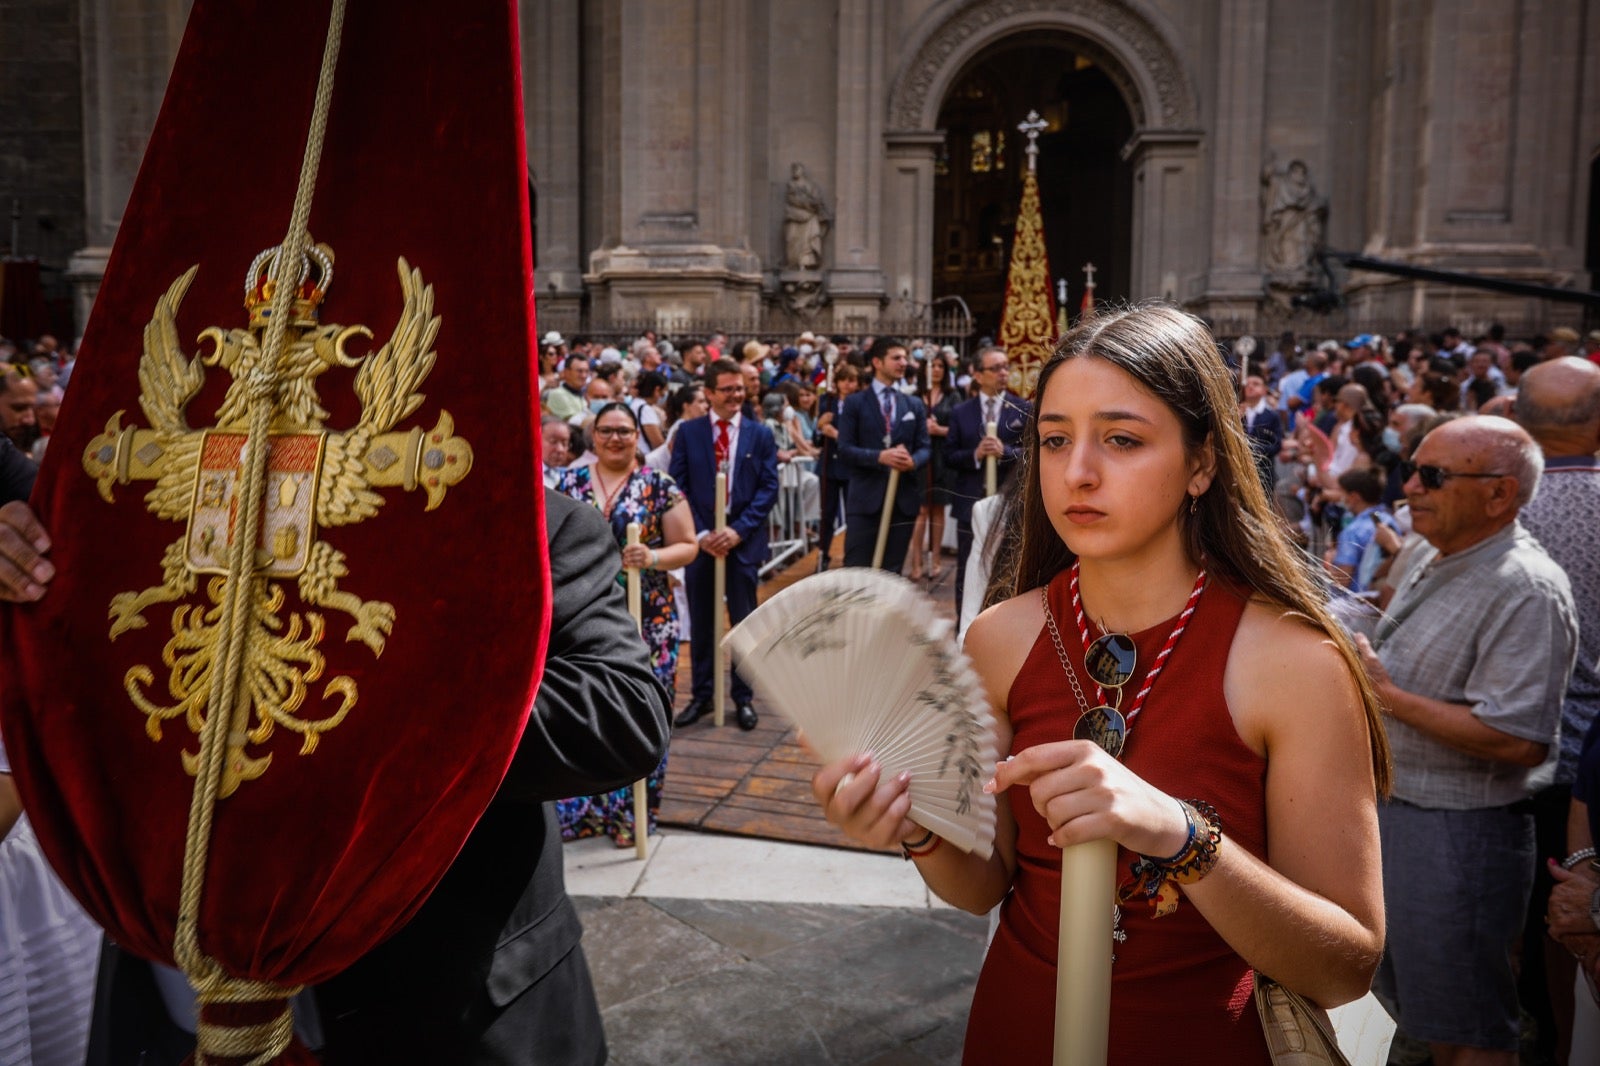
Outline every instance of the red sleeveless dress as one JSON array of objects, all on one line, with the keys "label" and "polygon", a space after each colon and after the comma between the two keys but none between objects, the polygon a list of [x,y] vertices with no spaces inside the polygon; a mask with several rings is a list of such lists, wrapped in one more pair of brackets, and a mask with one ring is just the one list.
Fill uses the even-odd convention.
[{"label": "red sleeveless dress", "polygon": [[[1181,893],[1177,912],[1158,919],[1144,902],[1122,906],[1112,983],[1109,1062],[1115,1065],[1197,1060],[1243,1066],[1270,1063],[1252,996],[1253,973]],[[1213,579],[1200,599],[1195,614],[1129,731],[1122,760],[1142,778],[1179,799],[1203,799],[1217,808],[1228,840],[1265,859],[1265,761],[1246,746],[1235,730],[1222,690],[1226,662],[1246,601],[1237,591]],[[1026,787],[1015,787],[1008,797],[1018,826],[1016,875],[978,981],[968,1024],[963,1061],[968,1066],[1048,1064],[1052,1059],[1060,896],[1060,850],[1047,843],[1048,825],[1033,807]],[[1042,629],[1007,698],[1015,751],[1070,738],[1080,710],[1047,631]],[[1064,571],[1049,586],[1050,607],[1087,698],[1093,699]],[[1175,617],[1132,636],[1138,648],[1137,670],[1124,691],[1127,704],[1177,621]],[[1127,880],[1132,853],[1119,849],[1118,882]]]}]

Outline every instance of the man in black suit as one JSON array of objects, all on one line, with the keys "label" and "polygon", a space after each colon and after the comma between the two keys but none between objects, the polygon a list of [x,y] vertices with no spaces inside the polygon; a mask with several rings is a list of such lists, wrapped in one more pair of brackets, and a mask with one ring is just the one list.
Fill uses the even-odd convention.
[{"label": "man in black suit", "polygon": [[1269,402],[1266,385],[1261,376],[1252,374],[1246,377],[1243,393],[1244,399],[1241,408],[1243,422],[1264,490],[1270,498],[1274,490],[1276,473],[1275,461],[1282,445],[1284,430],[1278,413]]},{"label": "man in black suit", "polygon": [[[1005,350],[998,347],[985,347],[979,352],[974,366],[979,395],[954,407],[945,448],[946,465],[954,472],[952,511],[957,523],[957,565],[955,583],[957,616],[962,606],[965,572],[973,541],[971,513],[974,503],[986,494],[985,460],[992,455],[998,460],[997,489],[1011,475],[1022,452],[1022,442],[1031,413],[1031,405],[1007,391],[1009,360]],[[996,422],[998,438],[988,437],[987,425]]]},{"label": "man in black suit", "polygon": [[[893,508],[882,568],[897,574],[902,568],[922,496],[919,478],[913,475],[927,464],[931,455],[926,408],[919,399],[898,390],[910,359],[905,344],[893,338],[879,337],[869,350],[870,387],[863,387],[844,402],[839,420],[838,450],[842,459],[850,468],[846,505],[847,520],[845,562],[846,566],[871,566],[883,509]],[[902,472],[894,500],[886,500],[890,469]]]},{"label": "man in black suit", "polygon": [[[620,565],[614,540],[598,510],[558,494],[545,495],[552,590],[552,621],[545,669],[528,724],[505,780],[443,879],[409,923],[344,973],[314,989],[315,1021],[300,1016],[305,999],[295,1001],[302,1030],[320,1036],[320,1059],[329,1066],[386,1062],[595,1066],[607,1056],[598,1008],[581,946],[579,918],[564,886],[560,832],[550,800],[605,791],[645,776],[658,764],[669,737],[670,697],[654,676],[616,577]],[[193,1047],[193,1037],[170,1019],[150,965],[107,944],[102,959],[88,1062],[92,1066],[176,1066]],[[0,556],[10,556],[10,541],[0,531]]]},{"label": "man in black suit", "polygon": [[833,539],[839,519],[843,516],[850,468],[839,457],[837,444],[839,433],[837,424],[844,401],[858,390],[860,371],[851,364],[840,362],[834,368],[834,390],[820,398],[813,443],[821,449],[822,495],[820,510],[820,551],[818,572],[828,570]]},{"label": "man in black suit", "polygon": [[[735,626],[755,609],[759,569],[768,556],[768,517],[779,495],[776,443],[771,430],[745,409],[747,375],[731,360],[717,360],[707,369],[706,388],[711,413],[682,423],[675,436],[669,472],[688,500],[700,541],[701,553],[686,569],[685,582],[690,605],[692,700],[674,724],[686,727],[713,711],[714,617],[723,606],[714,602],[715,558],[724,558],[727,612]],[[758,725],[750,685],[735,670],[730,681],[738,725],[746,731]],[[720,469],[727,473],[727,519],[724,531],[715,531],[715,478]]]}]

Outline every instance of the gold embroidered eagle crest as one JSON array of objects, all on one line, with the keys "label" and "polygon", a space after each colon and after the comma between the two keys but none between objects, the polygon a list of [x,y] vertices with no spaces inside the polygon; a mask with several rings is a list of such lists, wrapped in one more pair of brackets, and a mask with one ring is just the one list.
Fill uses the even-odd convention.
[{"label": "gold embroidered eagle crest", "polygon": [[[324,684],[319,700],[339,703],[321,717],[301,716],[312,686],[323,678],[324,611],[340,612],[352,622],[345,636],[380,655],[397,616],[392,604],[363,598],[339,585],[350,573],[345,555],[318,537],[318,531],[375,517],[385,500],[377,489],[423,490],[431,512],[470,470],[473,452],[443,409],[434,428],[398,428],[425,400],[418,390],[434,366],[440,318],[433,313],[433,290],[403,258],[397,262],[404,307],[388,341],[366,357],[348,355],[344,346],[353,336],[373,337],[367,327],[320,324],[316,313],[333,279],[333,252],[319,244],[304,257],[277,372],[262,517],[249,590],[240,605],[247,613],[240,682],[250,713],[230,729],[221,796],[265,772],[272,756],[251,757],[245,748],[265,743],[279,726],[302,736],[301,755],[312,753],[321,734],[337,726],[357,703],[357,685],[349,676],[335,676]],[[110,639],[148,624],[144,612],[158,604],[191,599],[205,574],[205,603],[179,602],[171,614],[172,635],[163,652],[170,703],[149,693],[156,675],[143,664],[127,670],[123,684],[153,740],[161,740],[162,723],[182,715],[192,734],[200,733],[217,673],[229,546],[243,511],[242,455],[247,438],[252,377],[263,360],[262,341],[271,315],[277,249],[259,254],[246,276],[247,329],[205,328],[196,341],[210,349],[192,357],[183,353],[175,319],[198,265],[171,283],[144,330],[140,404],[150,427],[124,426],[118,410],[84,451],[83,467],[109,503],[116,485],[154,481],[145,498],[150,512],[186,527],[162,556],[162,583],[115,596],[110,603]],[[320,374],[333,367],[357,368],[354,386],[362,407],[359,422],[349,430],[330,430],[315,387]],[[211,427],[191,429],[185,411],[215,365],[228,370],[232,381]],[[284,612],[285,582],[293,581],[304,610]],[[193,776],[197,755],[184,751],[183,766]]]}]

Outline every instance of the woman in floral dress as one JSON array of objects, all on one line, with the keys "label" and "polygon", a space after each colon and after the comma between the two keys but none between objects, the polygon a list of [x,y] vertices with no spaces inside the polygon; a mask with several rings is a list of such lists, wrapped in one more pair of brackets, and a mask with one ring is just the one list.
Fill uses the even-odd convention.
[{"label": "woman in floral dress", "polygon": [[[626,584],[626,568],[638,567],[641,579],[642,637],[650,647],[653,671],[670,693],[674,687],[679,647],[675,605],[666,571],[684,567],[699,554],[692,516],[681,490],[668,475],[644,465],[639,458],[639,427],[628,405],[620,402],[606,405],[597,412],[592,430],[596,464],[564,470],[556,488],[570,497],[596,506],[608,520],[622,554],[618,582]],[[626,786],[608,793],[559,801],[557,807],[564,840],[608,834],[619,847],[634,846],[632,786]],[[667,759],[665,755],[647,782],[650,828],[654,831]],[[640,526],[640,544],[631,547],[626,544],[629,523]]]}]

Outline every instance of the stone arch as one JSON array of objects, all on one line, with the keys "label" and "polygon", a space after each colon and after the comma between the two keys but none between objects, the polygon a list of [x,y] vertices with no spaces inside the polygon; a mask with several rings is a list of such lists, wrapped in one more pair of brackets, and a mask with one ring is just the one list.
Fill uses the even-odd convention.
[{"label": "stone arch", "polygon": [[928,130],[935,127],[941,102],[966,64],[983,49],[1006,37],[1032,30],[1064,31],[1072,35],[1081,52],[1102,67],[1121,91],[1139,130],[1188,130],[1198,125],[1198,105],[1191,77],[1167,33],[1135,0],[969,0],[935,22],[899,70],[889,97],[888,127],[892,130]]}]

